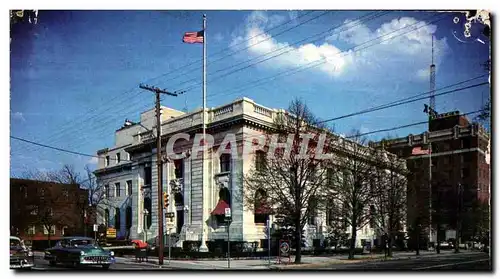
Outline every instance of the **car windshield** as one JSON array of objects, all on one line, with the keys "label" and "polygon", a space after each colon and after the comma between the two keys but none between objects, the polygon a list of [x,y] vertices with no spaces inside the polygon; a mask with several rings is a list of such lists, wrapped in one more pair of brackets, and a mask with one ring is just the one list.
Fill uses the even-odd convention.
[{"label": "car windshield", "polygon": [[70,241],[70,246],[76,246],[74,247],[83,246],[96,246],[94,240],[82,239],[75,239]]},{"label": "car windshield", "polygon": [[22,245],[20,241],[21,240],[15,239],[10,239],[10,247],[21,247]]}]

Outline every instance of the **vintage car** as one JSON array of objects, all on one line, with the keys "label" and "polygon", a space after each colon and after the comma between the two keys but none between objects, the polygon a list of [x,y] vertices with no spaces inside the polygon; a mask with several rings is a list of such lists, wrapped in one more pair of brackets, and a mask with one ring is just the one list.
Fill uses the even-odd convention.
[{"label": "vintage car", "polygon": [[69,265],[76,267],[100,265],[103,269],[108,269],[115,261],[114,255],[113,251],[109,251],[105,250],[96,243],[94,239],[85,237],[66,237],[59,241],[58,241],[54,247],[45,250],[44,259],[48,260],[50,265],[53,266],[57,264],[62,264]]},{"label": "vintage car", "polygon": [[10,269],[31,269],[34,265],[34,256],[32,252],[26,247],[21,239],[17,237],[10,236]]}]

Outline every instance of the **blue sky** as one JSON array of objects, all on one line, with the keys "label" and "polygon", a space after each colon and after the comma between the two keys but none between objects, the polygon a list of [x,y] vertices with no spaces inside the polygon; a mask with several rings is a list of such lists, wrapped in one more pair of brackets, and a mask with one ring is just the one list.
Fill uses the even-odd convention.
[{"label": "blue sky", "polygon": [[[486,73],[482,66],[489,56],[489,41],[481,36],[485,44],[461,36],[463,26],[454,23],[451,17],[423,26],[445,15],[433,12],[391,12],[383,14],[363,11],[207,11],[208,106],[218,106],[243,96],[269,107],[286,108],[292,98],[303,98],[319,118],[332,118],[428,91],[429,87],[428,67],[431,61],[431,35],[435,36],[436,88],[463,81]],[[202,87],[195,87],[201,80],[202,45],[182,44],[183,32],[201,30],[202,11],[40,11],[38,25],[18,24],[11,29],[11,135],[88,154],[95,154],[96,150],[113,145],[114,131],[122,125],[125,118],[138,120],[140,112],[153,107],[154,96],[139,89],[137,84],[144,82],[172,90],[192,89],[179,97],[167,97],[162,104],[180,110],[186,106],[191,110],[201,106]],[[90,158],[65,153],[11,140],[11,176],[28,169],[58,169],[64,164],[72,164],[78,169],[96,162]],[[422,111],[425,101],[418,102],[340,120],[334,123],[337,133],[348,133],[354,129],[367,132],[426,120]],[[488,85],[435,98],[438,112],[457,110],[464,112],[478,110],[488,97]],[[251,87],[258,80],[303,67],[324,57],[326,62],[318,66],[242,91],[234,89]],[[233,68],[228,72],[284,52],[284,54],[218,79],[219,75],[228,73],[225,68],[254,59]],[[425,131],[426,125],[391,132],[400,136]],[[384,42],[376,37],[391,33],[395,36],[409,32]],[[375,141],[388,133],[380,133],[369,137]],[[485,77],[465,85],[487,81]],[[304,39],[322,32],[321,36]],[[341,29],[324,32],[337,26]]]}]

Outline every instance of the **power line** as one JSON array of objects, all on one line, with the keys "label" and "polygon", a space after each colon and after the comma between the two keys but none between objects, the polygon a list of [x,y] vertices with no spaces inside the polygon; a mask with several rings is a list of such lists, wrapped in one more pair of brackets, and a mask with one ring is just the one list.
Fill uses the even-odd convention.
[{"label": "power line", "polygon": [[[263,57],[283,49],[287,50],[280,53],[248,65],[244,67],[235,70],[229,73],[219,75],[209,81],[212,82],[218,80],[222,78],[253,66],[283,55],[290,52],[296,49],[289,47],[304,42],[310,39],[330,32],[341,27],[349,25],[349,23],[343,23],[327,30],[308,37],[304,39],[297,41],[290,45],[285,46],[264,54],[226,68],[221,69],[211,74],[213,74],[226,70],[234,68],[234,67],[257,59],[258,58]],[[340,31],[339,34],[346,31],[363,23],[359,20],[364,17],[370,17],[374,12],[368,14],[358,18],[354,21],[359,21],[354,25],[350,26],[347,30]],[[378,17],[383,16],[391,12],[383,12],[366,20],[371,20]],[[201,84],[197,83],[187,88],[186,91],[189,91],[199,86]],[[319,41],[324,38],[320,38],[309,42],[314,43]],[[187,82],[194,80],[193,78]],[[267,38],[271,39],[272,37]]]},{"label": "power line", "polygon": [[[269,40],[274,37],[270,37],[265,39],[264,39],[243,48],[235,50],[236,51],[230,52],[230,53],[212,61],[208,60],[208,64],[214,63],[220,61],[237,53],[250,48],[254,46]],[[287,32],[309,22],[325,15],[331,11],[328,11],[307,20],[273,35],[275,37]],[[266,34],[266,32],[261,33],[243,41],[235,45],[250,41],[253,39]],[[179,75],[164,81],[162,82],[165,82],[177,79],[177,78],[185,76],[185,74],[181,74]],[[198,80],[198,78],[194,78],[189,80],[179,83],[181,84],[177,84],[177,86],[187,83],[194,80]],[[197,67],[198,70],[202,67]],[[201,59],[197,61],[198,62],[202,61],[201,60]],[[230,49],[230,47],[229,47],[225,49]]]},{"label": "power line", "polygon": [[[315,11],[310,11],[300,16],[299,16],[295,19],[291,19],[288,21],[266,30],[263,32],[252,37],[248,39],[235,44],[232,47],[239,45],[249,41],[250,40],[267,33],[275,29],[285,25],[295,20],[303,17]],[[197,65],[198,63],[202,62],[202,59],[198,59],[190,63],[174,69],[168,72],[158,76],[150,79],[144,82],[145,83],[151,82],[153,80],[166,76],[175,72],[181,71],[193,65]],[[230,47],[227,47],[223,49],[211,55],[213,55],[214,56],[224,52],[231,49],[231,47]],[[175,79],[178,77],[164,81],[164,82]]]},{"label": "power line", "polygon": [[[261,35],[265,34],[270,31],[287,24],[290,22],[307,15],[314,11],[310,11],[300,16],[295,19],[292,19],[286,22],[269,29],[257,35],[236,44],[237,45],[241,44]],[[64,131],[69,130],[76,128],[75,125],[69,125],[74,120],[70,120],[67,126],[55,134],[51,135],[49,141],[64,135]],[[318,16],[314,17],[295,26],[287,29],[275,35],[278,35],[286,32],[304,24],[310,21],[325,15],[330,12],[328,11]],[[248,47],[234,51],[233,52],[218,59],[216,61],[222,60],[223,58],[231,56],[236,53],[263,42],[267,40],[264,40],[257,42]],[[149,79],[146,81],[150,81],[174,72],[175,70],[166,73],[154,78]],[[120,97],[125,97],[121,95],[117,95],[109,100],[108,102],[113,101]],[[100,114],[96,114],[88,119],[81,121],[84,122],[89,121],[95,117]],[[226,50],[231,48],[228,47],[216,53],[217,54],[222,53]],[[131,98],[134,98],[140,95],[140,92],[136,92],[136,95]],[[124,103],[128,99],[124,98],[119,104]],[[97,109],[95,108],[90,110],[87,114],[89,114]],[[195,63],[194,62],[187,65],[182,67],[187,67]],[[133,93],[133,89],[126,93]],[[194,61],[196,62],[202,61],[200,60]]]},{"label": "power line", "polygon": [[[411,100],[404,101],[387,105],[385,105],[353,113],[325,120],[320,121],[319,123],[324,123],[342,119],[362,114],[393,107],[414,102],[425,99],[429,98],[426,96],[427,97],[422,97]],[[484,85],[489,84],[488,82],[484,82],[482,83],[476,84],[469,86],[444,92],[437,94],[434,95],[437,96],[445,95],[464,90]],[[428,92],[424,93],[423,94],[428,94]]]},{"label": "power line", "polygon": [[[296,67],[290,70],[284,71],[272,76],[267,77],[249,82],[246,84],[251,86],[240,86],[240,88],[222,91],[217,94],[213,94],[211,97],[218,95],[222,95],[226,96],[241,92],[261,85],[270,82],[275,81],[277,77],[282,76],[286,76],[290,75],[319,66],[327,62],[328,61],[324,58],[308,63],[302,66]],[[382,35],[376,38],[367,41],[359,45],[350,48],[344,51],[341,51],[336,54],[350,54],[346,52],[352,49],[352,52],[356,52],[372,47],[381,43],[398,37],[414,31],[433,23],[440,21],[452,15],[446,15],[442,17],[430,22],[426,23],[421,26],[414,29],[394,36],[387,39],[382,40],[379,42],[359,49],[355,49],[372,41],[374,41],[391,34],[421,23],[419,22],[412,24]],[[233,73],[229,73],[229,75]],[[248,68],[249,66],[245,67]]]},{"label": "power line", "polygon": [[[401,129],[419,125],[428,124],[429,122],[428,120],[426,121],[419,122],[403,125],[391,128],[382,129],[365,133],[353,135],[345,138],[354,138],[367,135],[376,133],[385,132]],[[465,116],[482,112],[482,110],[478,110],[470,112],[461,114],[459,115],[461,116]]]}]

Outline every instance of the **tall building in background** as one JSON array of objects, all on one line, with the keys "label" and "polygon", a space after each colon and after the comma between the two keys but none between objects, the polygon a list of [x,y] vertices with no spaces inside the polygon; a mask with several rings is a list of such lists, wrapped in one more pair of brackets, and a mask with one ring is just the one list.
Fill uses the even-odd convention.
[{"label": "tall building in background", "polygon": [[[481,206],[489,204],[490,174],[489,152],[490,138],[489,133],[477,123],[472,123],[457,111],[436,115],[429,121],[429,131],[418,135],[408,135],[407,137],[391,139],[370,143],[372,147],[385,149],[407,160],[407,167],[410,174],[408,178],[408,225],[412,226],[419,217],[423,231],[427,230],[429,236],[429,216],[432,221],[432,241],[436,242],[436,230],[439,225],[440,241],[445,241],[454,237],[458,218],[461,229],[461,240],[465,241],[476,235],[479,220],[477,212]],[[431,186],[429,188],[429,169],[432,171]],[[426,154],[429,149],[429,142],[432,146],[431,155]],[[429,168],[429,156],[431,156],[432,164]],[[432,210],[432,217],[429,211],[429,205]],[[428,201],[432,197],[432,202]]]}]

